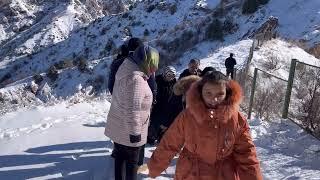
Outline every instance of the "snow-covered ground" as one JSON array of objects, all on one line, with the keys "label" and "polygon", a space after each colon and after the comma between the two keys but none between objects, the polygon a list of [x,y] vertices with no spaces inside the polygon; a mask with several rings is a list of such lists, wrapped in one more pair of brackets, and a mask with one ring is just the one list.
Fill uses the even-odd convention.
[{"label": "snow-covered ground", "polygon": [[[110,103],[104,100],[99,101],[84,102],[77,104],[69,104],[63,102],[53,106],[47,107],[38,107],[30,110],[24,109],[4,115],[0,119],[0,179],[20,180],[23,179],[68,179],[87,180],[92,179],[97,180],[108,179],[112,180],[113,168],[113,160],[110,156],[112,148],[112,141],[103,135],[104,127]],[[270,123],[264,122],[258,119],[249,120],[251,127],[251,133],[254,139],[262,166],[264,178],[272,180],[277,179],[320,179],[320,142],[289,121],[284,120],[280,120]],[[158,179],[172,179],[175,167],[173,161],[172,165]],[[145,161],[148,161],[155,147],[147,147]],[[141,174],[139,179],[148,179],[146,175]]]}]

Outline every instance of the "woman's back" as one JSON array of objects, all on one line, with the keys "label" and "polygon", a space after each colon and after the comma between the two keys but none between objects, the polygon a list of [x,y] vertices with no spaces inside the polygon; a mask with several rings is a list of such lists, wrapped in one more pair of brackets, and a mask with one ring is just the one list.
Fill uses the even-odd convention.
[{"label": "woman's back", "polygon": [[[139,70],[138,66],[134,63],[127,59],[126,59],[120,67],[116,74],[116,79],[112,99],[110,110],[108,116],[105,133],[109,138],[118,143],[129,146],[140,146],[146,144],[147,129],[148,125],[148,121],[150,114],[150,110],[152,102],[152,93],[149,87],[147,82],[144,78],[144,73]],[[138,143],[131,143],[130,141],[129,134],[135,135],[136,134],[141,134],[141,138],[142,140]],[[140,104],[137,108],[136,104]]]}]

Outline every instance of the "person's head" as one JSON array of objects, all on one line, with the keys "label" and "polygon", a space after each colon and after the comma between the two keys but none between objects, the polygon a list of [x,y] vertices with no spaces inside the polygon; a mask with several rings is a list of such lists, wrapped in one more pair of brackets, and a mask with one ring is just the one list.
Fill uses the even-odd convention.
[{"label": "person's head", "polygon": [[225,100],[227,96],[227,85],[228,79],[225,75],[218,71],[210,71],[205,74],[202,78],[199,83],[199,89],[198,89],[201,95],[203,101],[207,108],[215,108]]},{"label": "person's head", "polygon": [[164,69],[162,74],[166,82],[167,81],[173,81],[171,80],[175,79],[176,75],[176,69],[172,66],[166,66]]},{"label": "person's head", "polygon": [[235,55],[232,53],[230,53],[230,57],[233,57]]},{"label": "person's head", "polygon": [[127,47],[128,46],[124,44],[119,47],[119,51],[118,55],[122,57],[127,57],[129,53],[129,51]]},{"label": "person's head", "polygon": [[189,72],[192,74],[196,75],[198,71],[200,64],[200,60],[196,59],[192,59],[189,61],[188,68]]},{"label": "person's head", "polygon": [[206,67],[205,67],[201,73],[200,77],[203,77],[207,72],[212,71],[216,71],[216,69],[214,67],[208,66]]},{"label": "person's head", "polygon": [[134,62],[138,65],[142,72],[143,72],[148,76],[153,75],[151,74],[155,73],[158,68],[159,60],[159,53],[156,49],[151,47],[152,46],[145,45],[141,45],[143,46],[139,46],[134,52],[132,58]]},{"label": "person's head", "polygon": [[127,53],[134,52],[139,46],[143,45],[143,43],[141,39],[135,37],[131,37],[133,38],[130,38],[127,44],[128,51],[130,51]]}]

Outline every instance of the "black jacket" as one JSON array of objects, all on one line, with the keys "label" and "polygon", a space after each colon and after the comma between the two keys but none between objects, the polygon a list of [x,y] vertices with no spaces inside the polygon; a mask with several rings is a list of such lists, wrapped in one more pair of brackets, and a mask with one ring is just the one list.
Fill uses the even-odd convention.
[{"label": "black jacket", "polygon": [[108,82],[108,89],[110,92],[112,94],[115,81],[116,72],[117,72],[120,66],[124,61],[126,57],[124,57],[118,56],[117,58],[113,60],[111,65],[110,68]]},{"label": "black jacket", "polygon": [[228,69],[233,69],[236,64],[237,64],[235,59],[231,57],[230,57],[226,59],[225,62],[225,67]]},{"label": "black jacket", "polygon": [[149,79],[147,81],[150,88],[152,92],[153,96],[153,104],[156,104],[157,102],[156,98],[157,94],[157,85],[156,80],[154,75],[151,75]]},{"label": "black jacket", "polygon": [[180,79],[184,77],[192,75],[196,75],[200,76],[202,71],[199,69],[197,70],[197,74],[191,74],[189,71],[189,69],[185,69],[180,75],[179,78]]},{"label": "black jacket", "polygon": [[157,94],[156,98],[157,102],[154,106],[151,113],[151,121],[152,125],[157,126],[161,125],[161,124],[167,127],[169,127],[179,113],[182,111],[183,107],[181,101],[181,96],[178,96],[174,95],[173,91],[173,87],[176,82],[176,79],[173,80],[169,82],[165,81],[162,75],[158,75],[157,77],[156,75],[157,90]]}]

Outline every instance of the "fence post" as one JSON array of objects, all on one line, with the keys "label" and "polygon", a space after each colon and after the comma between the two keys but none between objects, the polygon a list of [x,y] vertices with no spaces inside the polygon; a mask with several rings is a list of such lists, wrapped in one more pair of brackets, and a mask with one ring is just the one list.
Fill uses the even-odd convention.
[{"label": "fence post", "polygon": [[282,116],[282,118],[287,119],[288,117],[289,107],[291,96],[293,85],[294,78],[296,66],[298,60],[296,59],[292,59],[290,67],[290,69],[288,81],[286,92],[285,98],[283,111]]},{"label": "fence post", "polygon": [[251,88],[251,92],[249,106],[248,119],[252,118],[251,117],[252,109],[253,107],[254,95],[256,87],[256,82],[258,74],[258,68],[255,68],[254,73],[253,82]]}]

